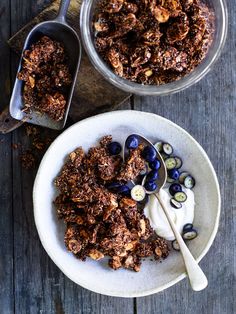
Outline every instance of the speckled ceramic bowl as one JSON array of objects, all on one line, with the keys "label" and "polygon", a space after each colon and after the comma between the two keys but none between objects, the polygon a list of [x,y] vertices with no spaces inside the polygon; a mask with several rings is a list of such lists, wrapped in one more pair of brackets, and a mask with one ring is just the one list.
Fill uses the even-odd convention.
[{"label": "speckled ceramic bowl", "polygon": [[33,195],[35,222],[42,244],[51,258],[64,274],[76,283],[90,290],[107,295],[123,297],[136,297],[149,295],[163,290],[175,284],[186,276],[183,261],[179,252],[172,251],[167,259],[161,263],[145,260],[139,273],[126,270],[114,271],[108,267],[106,259],[98,262],[89,259],[85,262],[80,261],[67,251],[64,245],[64,224],[57,219],[53,203],[57,191],[54,186],[53,182],[65,161],[66,156],[78,146],[82,146],[86,150],[90,147],[97,144],[98,139],[107,134],[112,134],[114,139],[122,143],[130,133],[140,133],[154,142],[158,139],[170,142],[174,147],[176,154],[183,158],[184,169],[190,171],[195,178],[197,183],[194,189],[196,202],[194,224],[199,232],[199,236],[188,244],[194,257],[200,261],[210,248],[217,231],[220,213],[220,196],[219,187],[216,175],[210,161],[201,146],[184,130],[167,119],[153,114],[135,111],[117,111],[103,114],[78,122],[61,134],[52,144],[46,153],[40,165],[34,186]]}]

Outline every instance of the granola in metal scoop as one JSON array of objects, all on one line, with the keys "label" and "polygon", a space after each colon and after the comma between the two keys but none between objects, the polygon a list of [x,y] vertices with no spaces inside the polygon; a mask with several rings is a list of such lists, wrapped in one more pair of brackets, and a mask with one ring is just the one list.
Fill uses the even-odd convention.
[{"label": "granola in metal scoop", "polygon": [[[137,175],[143,169],[144,165],[141,155],[141,148],[134,149],[129,159],[124,163],[119,155],[112,155],[109,151],[108,147],[112,140],[112,136],[106,136],[100,140],[100,146],[90,148],[87,154],[80,147],[69,154],[68,158],[59,175],[55,180],[55,185],[59,189],[60,193],[54,201],[58,217],[64,221],[66,225],[65,238],[65,244],[68,250],[74,254],[79,259],[84,260],[88,257],[98,261],[106,256],[110,258],[108,264],[113,269],[125,268],[130,269],[135,271],[139,271],[141,266],[141,259],[145,257],[154,256],[157,260],[168,257],[169,252],[169,248],[166,240],[159,237],[155,234],[143,212],[143,207],[131,198],[130,194],[124,191],[119,193],[114,192],[110,188],[114,182],[118,185],[123,183]],[[127,175],[125,175],[127,168],[128,170]]]},{"label": "granola in metal scoop", "polygon": [[66,58],[64,46],[60,43],[44,35],[41,39],[31,46],[29,50],[25,50],[23,54],[23,62],[21,71],[17,75],[18,79],[24,81],[23,95],[24,103],[23,111],[30,114],[32,110],[47,114],[54,120],[59,121],[63,119],[67,101],[66,102],[68,87],[72,82],[70,72],[66,62]]},{"label": "granola in metal scoop", "polygon": [[215,16],[213,11],[207,3],[203,0],[133,0],[129,1],[121,0],[100,0],[98,4],[96,12],[94,16],[93,23],[96,49],[104,60],[118,76],[142,84],[159,85],[171,82],[179,79],[194,70],[204,59],[212,43],[215,29]]}]

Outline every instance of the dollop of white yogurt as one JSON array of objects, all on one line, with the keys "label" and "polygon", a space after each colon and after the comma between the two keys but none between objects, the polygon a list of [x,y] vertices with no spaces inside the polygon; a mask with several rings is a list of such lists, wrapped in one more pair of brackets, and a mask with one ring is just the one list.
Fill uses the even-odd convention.
[{"label": "dollop of white yogurt", "polygon": [[[183,203],[181,209],[176,209],[171,206],[170,201],[172,197],[169,192],[169,187],[165,187],[160,191],[160,195],[163,202],[175,224],[179,232],[182,234],[183,226],[188,223],[192,223],[194,218],[194,211],[195,203],[193,190],[187,189],[182,186],[182,190],[187,194],[187,200]],[[150,195],[149,201],[146,205],[144,209],[144,213],[149,220],[152,227],[158,236],[165,238],[167,240],[174,240],[175,238],[167,219],[157,199],[154,195]]]}]

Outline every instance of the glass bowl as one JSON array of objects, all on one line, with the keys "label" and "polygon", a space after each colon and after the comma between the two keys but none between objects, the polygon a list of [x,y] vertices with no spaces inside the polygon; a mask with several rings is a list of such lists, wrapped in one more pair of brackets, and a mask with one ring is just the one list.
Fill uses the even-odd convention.
[{"label": "glass bowl", "polygon": [[140,95],[165,95],[178,92],[194,84],[204,77],[210,70],[222,51],[225,41],[227,33],[227,23],[228,21],[227,8],[225,0],[208,0],[209,3],[214,10],[216,18],[215,33],[213,42],[205,59],[189,74],[177,81],[157,86],[158,85],[144,85],[132,82],[126,79],[122,78],[115,74],[109,66],[101,58],[94,45],[94,38],[92,26],[92,20],[97,3],[101,0],[84,0],[81,7],[80,18],[80,22],[81,34],[84,47],[92,63],[98,71],[102,74],[104,78],[117,87],[129,93]]}]

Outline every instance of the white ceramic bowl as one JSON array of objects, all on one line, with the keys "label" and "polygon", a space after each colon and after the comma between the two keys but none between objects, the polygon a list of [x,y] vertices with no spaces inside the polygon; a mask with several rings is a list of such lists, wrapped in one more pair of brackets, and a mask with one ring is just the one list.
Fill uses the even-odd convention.
[{"label": "white ceramic bowl", "polygon": [[76,283],[92,291],[106,295],[124,297],[136,297],[149,295],[163,290],[178,282],[186,276],[183,261],[179,252],[171,251],[170,255],[164,262],[160,263],[146,260],[143,264],[139,273],[126,270],[114,271],[107,266],[107,261],[103,260],[99,262],[90,260],[84,262],[80,261],[67,251],[64,245],[64,224],[57,219],[53,203],[55,197],[57,193],[53,183],[54,179],[58,174],[65,161],[66,156],[80,145],[86,150],[90,147],[97,144],[97,140],[107,134],[112,134],[114,139],[121,142],[131,133],[139,133],[153,141],[160,139],[170,142],[174,147],[175,153],[183,158],[184,170],[189,170],[195,178],[197,183],[194,189],[196,202],[194,224],[199,232],[198,237],[189,243],[189,247],[194,257],[200,261],[210,248],[217,231],[220,212],[220,196],[219,187],[216,175],[208,157],[200,145],[184,130],[170,121],[154,114],[135,111],[116,111],[92,117],[75,124],[64,132],[51,144],[42,161],[34,185],[33,196],[35,221],[42,244],[53,261],[64,273],[68,277]]}]

